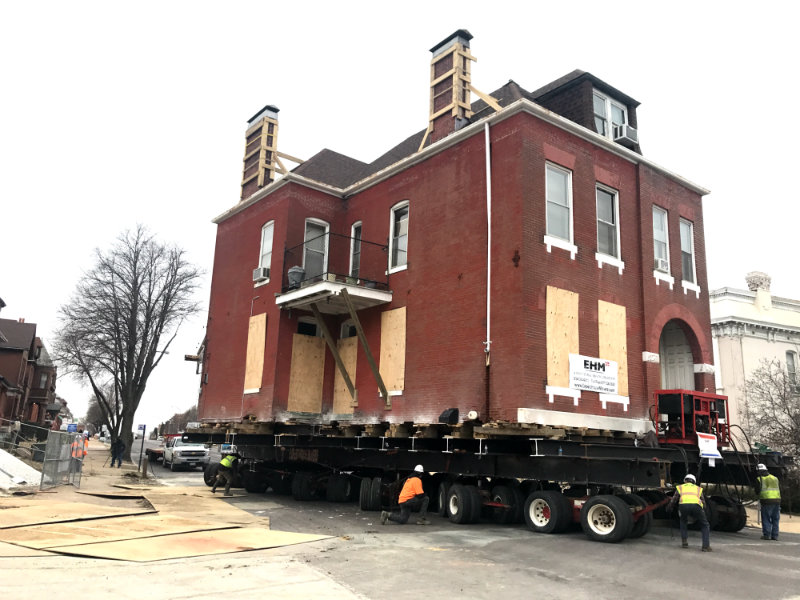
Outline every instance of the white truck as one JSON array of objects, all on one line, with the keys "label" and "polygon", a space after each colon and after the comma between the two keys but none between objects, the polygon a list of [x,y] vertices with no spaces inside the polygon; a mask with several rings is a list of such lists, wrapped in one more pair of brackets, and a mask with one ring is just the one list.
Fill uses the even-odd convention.
[{"label": "white truck", "polygon": [[209,464],[209,449],[205,444],[192,442],[183,441],[178,435],[165,440],[163,450],[163,466],[174,471],[181,467],[185,467],[189,469],[199,466],[203,469]]}]

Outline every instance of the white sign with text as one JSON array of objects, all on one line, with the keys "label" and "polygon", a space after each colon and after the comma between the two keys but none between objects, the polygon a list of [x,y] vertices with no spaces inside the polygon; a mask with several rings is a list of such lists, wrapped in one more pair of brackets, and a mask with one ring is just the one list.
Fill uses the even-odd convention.
[{"label": "white sign with text", "polygon": [[609,394],[618,394],[618,362],[575,354],[569,354],[570,372],[570,388]]}]

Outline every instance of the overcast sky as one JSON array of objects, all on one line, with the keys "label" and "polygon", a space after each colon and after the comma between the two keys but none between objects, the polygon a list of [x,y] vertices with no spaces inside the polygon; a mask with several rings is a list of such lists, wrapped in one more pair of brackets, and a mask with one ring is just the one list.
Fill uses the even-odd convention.
[{"label": "overcast sky", "polygon": [[[797,117],[798,4],[791,2],[470,2],[204,2],[89,2],[75,1],[0,2],[0,296],[7,304],[0,317],[35,322],[46,344],[52,345],[59,306],[67,302],[81,274],[93,265],[94,248],[106,250],[121,232],[142,222],[163,241],[178,243],[207,274],[200,298],[204,311],[183,327],[169,355],[152,376],[136,417],[149,428],[196,403],[199,379],[182,355],[195,352],[203,338],[215,236],[212,219],[238,202],[246,120],[268,103],[280,107],[279,149],[305,159],[325,147],[368,162],[427,125],[430,48],[459,28],[472,32],[473,85],[488,94],[511,79],[532,91],[575,69],[588,71],[642,103],[637,111],[642,154],[662,166],[712,191],[703,202],[710,288],[743,287],[746,272],[763,269],[772,276],[774,295],[800,299],[800,281],[795,270],[799,195],[790,178],[797,168],[800,121]],[[60,377],[57,390],[78,416],[84,414],[90,392],[75,381]]]}]

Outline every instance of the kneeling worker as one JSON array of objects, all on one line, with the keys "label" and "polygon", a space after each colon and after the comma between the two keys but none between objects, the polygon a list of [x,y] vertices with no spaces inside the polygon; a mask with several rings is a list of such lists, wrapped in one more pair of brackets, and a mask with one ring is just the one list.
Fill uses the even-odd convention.
[{"label": "kneeling worker", "polygon": [[224,496],[232,496],[230,490],[233,479],[233,467],[239,456],[235,453],[224,455],[219,464],[215,481],[212,488],[212,493],[215,493],[217,487],[224,481],[225,483],[225,489]]},{"label": "kneeling worker", "polygon": [[424,470],[422,465],[417,465],[414,469],[414,473],[407,479],[403,486],[399,496],[399,513],[395,512],[382,511],[381,516],[381,524],[385,525],[387,520],[391,520],[400,524],[406,524],[413,509],[420,508],[420,515],[417,521],[418,525],[426,525],[430,523],[426,518],[427,509],[429,504],[429,497],[425,495],[420,477]]}]

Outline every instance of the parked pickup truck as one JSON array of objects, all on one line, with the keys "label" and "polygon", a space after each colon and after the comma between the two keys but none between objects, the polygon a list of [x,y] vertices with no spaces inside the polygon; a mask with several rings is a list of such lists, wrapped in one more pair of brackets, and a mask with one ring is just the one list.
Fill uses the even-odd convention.
[{"label": "parked pickup truck", "polygon": [[166,438],[162,446],[157,449],[147,449],[147,454],[151,461],[163,458],[163,466],[174,471],[181,467],[185,467],[189,469],[198,466],[203,470],[209,463],[209,449],[203,444],[189,442],[185,442],[178,436]]}]

